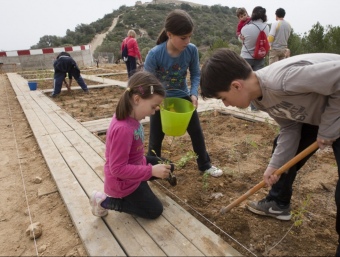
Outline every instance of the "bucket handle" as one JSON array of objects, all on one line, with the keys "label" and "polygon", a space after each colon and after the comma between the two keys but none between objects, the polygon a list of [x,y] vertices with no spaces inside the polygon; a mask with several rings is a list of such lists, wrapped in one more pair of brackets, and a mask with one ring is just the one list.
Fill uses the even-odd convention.
[{"label": "bucket handle", "polygon": [[190,93],[189,95],[186,91],[179,89],[175,88],[171,88],[171,89],[164,90],[167,92],[167,91],[176,90],[180,91],[184,93],[188,96],[190,97]]},{"label": "bucket handle", "polygon": [[[190,97],[190,93],[189,95],[186,91],[180,89],[174,88],[169,89],[165,90],[166,92],[172,90],[177,90],[183,92],[188,96]],[[160,104],[160,109],[163,110],[164,110],[164,102],[162,102],[161,106]]]}]

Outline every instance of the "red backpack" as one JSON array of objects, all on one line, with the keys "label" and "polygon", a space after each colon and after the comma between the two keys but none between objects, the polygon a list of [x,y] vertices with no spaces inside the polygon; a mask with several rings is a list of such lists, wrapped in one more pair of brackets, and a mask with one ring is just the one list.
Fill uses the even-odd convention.
[{"label": "red backpack", "polygon": [[[257,38],[255,47],[254,51],[254,55],[250,55],[255,59],[263,59],[268,53],[270,49],[270,44],[269,44],[267,36],[264,30],[268,24],[261,30],[256,24],[252,23],[252,24],[256,26],[260,31]],[[246,48],[249,54],[250,54],[249,50]]]}]

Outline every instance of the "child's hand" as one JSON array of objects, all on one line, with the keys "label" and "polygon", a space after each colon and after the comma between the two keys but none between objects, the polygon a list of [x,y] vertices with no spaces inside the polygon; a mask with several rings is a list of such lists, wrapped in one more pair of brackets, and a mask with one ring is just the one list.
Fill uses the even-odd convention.
[{"label": "child's hand", "polygon": [[264,173],[263,177],[265,182],[267,186],[271,186],[277,182],[279,180],[280,176],[281,175],[273,175],[273,174],[276,170],[276,169],[271,167],[267,167],[266,171]]},{"label": "child's hand", "polygon": [[152,176],[157,177],[163,179],[168,178],[170,173],[171,165],[169,164],[158,164],[153,166],[152,167]]},{"label": "child's hand", "polygon": [[322,150],[327,147],[329,146],[333,146],[332,145],[335,140],[331,140],[325,139],[318,137],[317,140],[318,144],[320,149]]},{"label": "child's hand", "polygon": [[198,99],[195,95],[191,95],[192,104],[194,105],[197,110],[198,104]]}]

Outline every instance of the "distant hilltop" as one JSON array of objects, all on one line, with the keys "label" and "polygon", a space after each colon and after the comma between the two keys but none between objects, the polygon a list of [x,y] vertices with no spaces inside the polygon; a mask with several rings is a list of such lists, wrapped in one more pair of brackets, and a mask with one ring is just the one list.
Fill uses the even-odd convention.
[{"label": "distant hilltop", "polygon": [[187,4],[191,6],[203,6],[200,4],[198,4],[185,1],[173,0],[153,0],[150,2],[144,2],[144,3],[141,1],[136,1],[135,5],[140,5],[157,4],[169,4],[171,3],[176,5]]}]

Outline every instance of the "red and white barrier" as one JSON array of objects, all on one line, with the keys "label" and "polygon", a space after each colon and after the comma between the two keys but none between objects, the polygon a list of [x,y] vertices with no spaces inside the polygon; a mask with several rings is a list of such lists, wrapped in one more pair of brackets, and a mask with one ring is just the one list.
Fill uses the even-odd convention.
[{"label": "red and white barrier", "polygon": [[38,49],[22,50],[8,51],[4,51],[0,52],[0,57],[13,57],[27,55],[34,55],[49,54],[53,53],[68,52],[77,51],[88,50],[90,49],[90,45],[84,45],[80,46],[68,46],[64,47],[48,48]]}]

